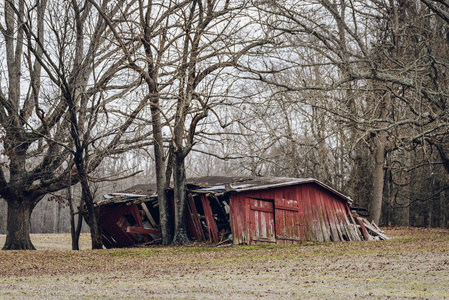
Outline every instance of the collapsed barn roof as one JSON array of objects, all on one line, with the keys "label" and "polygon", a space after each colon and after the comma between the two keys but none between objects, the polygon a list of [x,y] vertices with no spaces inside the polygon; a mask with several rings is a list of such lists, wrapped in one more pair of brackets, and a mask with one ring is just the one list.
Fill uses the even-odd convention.
[{"label": "collapsed barn roof", "polygon": [[[235,193],[253,190],[259,190],[283,187],[300,184],[315,183],[328,190],[349,203],[352,203],[351,199],[325,184],[313,178],[300,178],[278,177],[249,177],[235,176],[231,177],[221,176],[206,176],[202,177],[191,178],[187,180],[187,189],[192,192],[201,193],[220,193],[231,192]],[[143,197],[157,197],[156,184],[152,183],[153,184],[138,184],[120,192],[108,194],[103,197],[106,199],[110,199],[116,196],[123,196],[128,199],[132,197],[136,198]],[[99,202],[100,205],[106,202]]]}]

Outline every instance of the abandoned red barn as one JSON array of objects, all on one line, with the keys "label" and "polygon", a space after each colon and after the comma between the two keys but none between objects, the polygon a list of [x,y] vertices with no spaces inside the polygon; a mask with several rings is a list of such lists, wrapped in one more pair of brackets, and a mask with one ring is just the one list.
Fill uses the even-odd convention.
[{"label": "abandoned red barn", "polygon": [[[226,177],[215,176],[188,179],[187,184],[188,198],[186,213],[186,225],[189,239],[199,241],[209,241],[216,243],[231,241],[235,244],[256,244],[260,243],[297,244],[307,241],[355,241],[372,238],[367,232],[363,221],[359,217],[354,218],[349,207],[350,199],[337,191],[315,179],[306,179],[271,177]],[[160,241],[159,230],[159,213],[154,185],[139,185],[120,193],[106,195],[107,199],[97,204],[99,212],[99,223],[106,247],[124,247],[139,243],[155,243]],[[168,197],[172,197],[171,190]]]},{"label": "abandoned red barn", "polygon": [[230,195],[230,220],[234,243],[238,244],[245,243],[251,244],[260,243],[297,244],[306,241],[338,241],[361,240],[357,227],[352,218],[348,203],[349,199],[331,188],[314,179],[290,179],[282,182],[237,189]]}]

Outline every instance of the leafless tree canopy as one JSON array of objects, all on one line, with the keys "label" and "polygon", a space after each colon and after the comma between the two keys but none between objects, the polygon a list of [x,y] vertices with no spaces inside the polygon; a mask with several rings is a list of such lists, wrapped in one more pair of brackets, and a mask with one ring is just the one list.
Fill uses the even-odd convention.
[{"label": "leafless tree canopy", "polygon": [[[0,5],[0,102],[1,146],[0,195],[8,203],[8,214],[0,211],[0,230],[9,234],[4,249],[33,249],[29,234],[31,212],[43,198],[79,183],[80,195],[89,210],[94,206],[96,186],[144,170],[146,182],[157,182],[160,201],[162,233],[165,243],[185,243],[186,239],[183,223],[186,176],[229,174],[233,175],[314,177],[346,193],[378,223],[429,226],[448,226],[449,123],[448,96],[449,2],[424,0],[361,1],[355,0],[257,1],[198,0],[190,1],[161,0],[157,1],[87,0],[58,1],[48,0],[5,0]],[[164,194],[169,185],[174,186],[176,213],[170,216]],[[95,218],[89,222],[95,240]],[[175,228],[169,227],[171,217]],[[108,168],[117,164],[123,167]],[[100,247],[101,241],[92,246]]]}]

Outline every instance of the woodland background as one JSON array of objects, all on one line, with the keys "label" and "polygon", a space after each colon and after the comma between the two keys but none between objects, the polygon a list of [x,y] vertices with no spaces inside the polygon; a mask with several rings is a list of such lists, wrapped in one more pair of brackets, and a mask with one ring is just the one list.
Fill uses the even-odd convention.
[{"label": "woodland background", "polygon": [[[265,1],[166,1],[104,1],[97,7],[90,1],[19,1],[5,1],[1,4],[2,34],[0,41],[1,88],[10,92],[1,96],[2,150],[0,160],[5,184],[14,177],[14,152],[7,143],[15,131],[10,129],[12,112],[8,105],[15,77],[6,68],[11,59],[8,46],[7,7],[12,3],[9,13],[28,21],[24,36],[17,31],[16,42],[21,36],[24,50],[19,53],[23,70],[17,76],[19,91],[17,114],[26,119],[22,124],[28,138],[38,132],[25,156],[27,175],[43,164],[55,166],[51,171],[37,171],[33,183],[56,179],[72,169],[71,155],[79,153],[70,112],[76,111],[78,118],[75,128],[82,143],[90,190],[98,201],[104,194],[125,189],[136,184],[156,182],[150,110],[157,106],[163,113],[162,135],[167,158],[176,145],[186,149],[185,166],[187,177],[222,175],[313,177],[352,197],[355,206],[378,215],[381,226],[449,227],[449,1],[380,0],[366,1],[349,0]],[[32,211],[30,233],[68,232],[70,227],[67,197],[69,189],[61,186],[61,190],[50,189]],[[155,7],[148,19],[163,20],[152,31],[150,47],[159,59],[158,104],[141,102],[152,90],[141,70],[151,71],[148,50],[142,50],[148,29],[147,19],[137,22],[137,7]],[[54,122],[54,128],[46,129],[48,115],[62,104],[68,117]],[[0,235],[6,232],[6,202],[0,198]],[[39,38],[42,30],[33,21],[42,14],[48,36],[43,44]],[[175,106],[185,97],[181,139],[177,129],[180,112]],[[184,36],[204,38],[196,49],[187,47]],[[83,196],[78,182],[69,190],[76,203]],[[81,81],[85,84],[64,90],[61,86]],[[41,81],[38,93],[34,81],[38,76]],[[84,41],[78,41],[81,26]],[[132,126],[122,127],[128,120],[132,120]],[[203,27],[199,26],[208,18],[212,20]],[[174,47],[163,47],[162,40]],[[88,71],[82,69],[83,63],[89,65]],[[91,51],[89,45],[99,45]]]}]

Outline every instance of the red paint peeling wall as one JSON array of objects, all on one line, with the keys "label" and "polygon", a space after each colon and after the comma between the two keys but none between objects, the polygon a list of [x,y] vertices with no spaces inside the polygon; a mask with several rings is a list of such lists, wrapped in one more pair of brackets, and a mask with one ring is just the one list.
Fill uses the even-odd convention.
[{"label": "red paint peeling wall", "polygon": [[351,224],[347,214],[349,210],[347,201],[315,183],[308,183],[300,185],[253,191],[249,191],[233,194],[230,199],[230,219],[233,238],[235,244],[256,244],[260,243],[297,244],[307,241],[330,241],[361,240],[355,231],[355,227]]}]

